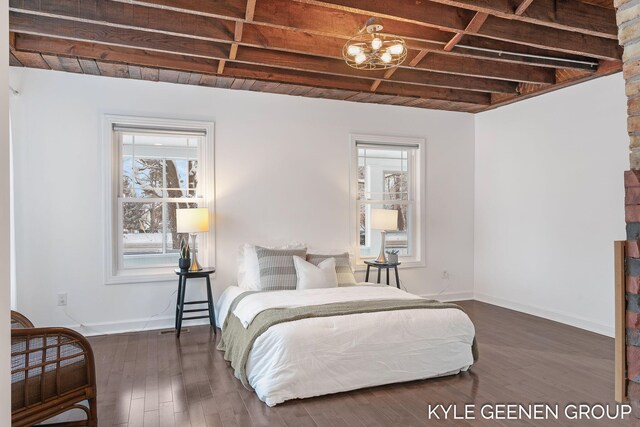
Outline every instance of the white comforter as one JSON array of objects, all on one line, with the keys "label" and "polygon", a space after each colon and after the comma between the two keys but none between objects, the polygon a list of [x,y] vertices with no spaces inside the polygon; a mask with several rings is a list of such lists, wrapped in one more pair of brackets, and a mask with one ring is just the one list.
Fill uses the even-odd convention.
[{"label": "white comforter", "polygon": [[[290,399],[303,398],[386,384],[422,379],[457,373],[473,364],[471,347],[475,332],[473,324],[465,313],[457,309],[412,309],[299,320],[275,325],[257,339],[250,353],[246,369],[249,382],[261,400],[272,406]],[[410,299],[418,297],[392,287],[360,285],[353,287],[288,291],[275,291],[246,296],[235,309],[234,313],[246,327],[257,314],[268,308],[291,307],[357,300],[394,299]],[[217,304],[218,324],[222,325],[233,300],[246,290],[233,286],[226,289]]]}]

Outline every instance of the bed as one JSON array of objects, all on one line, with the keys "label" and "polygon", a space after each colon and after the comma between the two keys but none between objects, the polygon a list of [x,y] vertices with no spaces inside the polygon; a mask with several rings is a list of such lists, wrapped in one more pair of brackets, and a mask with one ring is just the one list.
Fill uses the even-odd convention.
[{"label": "bed", "polygon": [[[320,308],[362,303],[384,305],[392,301],[402,308],[377,311],[303,318],[274,324],[259,334],[248,348],[242,375],[235,365],[236,376],[241,378],[244,374],[246,385],[254,389],[258,397],[270,407],[291,399],[305,398],[368,387],[456,374],[469,369],[477,355],[475,348],[475,329],[470,319],[461,309],[450,306],[438,306],[439,309],[424,309],[429,301],[395,288],[370,284],[359,284],[355,286],[320,289],[255,292],[235,286],[226,289],[217,303],[218,326],[227,326],[227,341],[231,327],[224,322],[231,320],[249,329],[261,314],[294,309],[313,312]],[[229,348],[223,348],[228,361]]]}]

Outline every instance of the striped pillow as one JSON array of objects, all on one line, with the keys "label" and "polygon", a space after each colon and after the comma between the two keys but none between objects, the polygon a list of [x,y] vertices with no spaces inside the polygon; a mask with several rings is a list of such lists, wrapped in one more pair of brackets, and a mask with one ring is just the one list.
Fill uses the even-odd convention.
[{"label": "striped pillow", "polygon": [[304,259],[306,255],[306,248],[298,249],[272,249],[256,246],[255,248],[258,260],[260,273],[260,287],[262,291],[281,290],[295,290],[297,285],[297,277],[294,263],[293,256],[298,256]]},{"label": "striped pillow", "polygon": [[349,253],[346,252],[341,254],[333,255],[307,254],[307,261],[317,266],[323,261],[329,258],[334,258],[336,262],[336,270],[338,281],[338,286],[352,286],[357,284],[357,283],[350,265],[350,258]]}]

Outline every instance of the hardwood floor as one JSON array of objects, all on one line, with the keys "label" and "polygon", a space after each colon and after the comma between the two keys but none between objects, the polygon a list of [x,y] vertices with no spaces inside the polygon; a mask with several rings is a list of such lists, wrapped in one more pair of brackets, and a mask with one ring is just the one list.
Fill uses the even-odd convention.
[{"label": "hardwood floor", "polygon": [[204,326],[190,327],[190,332],[183,334],[178,342],[173,334],[162,335],[157,331],[94,337],[90,338],[96,356],[98,384],[99,427],[230,426],[408,426],[441,425],[446,426],[484,425],[488,426],[589,425],[633,425],[637,420],[568,421],[564,419],[550,421],[444,420],[427,420],[427,404],[472,403],[559,403],[613,403],[614,388],[613,339],[539,318],[474,301],[461,302],[476,325],[481,360],[469,372],[449,377],[373,388],[310,399],[292,401],[270,408],[257,399],[254,393],[243,388],[215,346],[216,339],[209,328]]}]

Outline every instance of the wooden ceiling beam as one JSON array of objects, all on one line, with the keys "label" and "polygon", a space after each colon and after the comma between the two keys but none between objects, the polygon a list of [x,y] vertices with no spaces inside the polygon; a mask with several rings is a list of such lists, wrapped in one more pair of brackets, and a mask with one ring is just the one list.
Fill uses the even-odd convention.
[{"label": "wooden ceiling beam", "polygon": [[417,55],[412,59],[410,60],[409,64],[411,67],[415,67],[430,51],[429,49],[424,49],[420,51],[419,51]]},{"label": "wooden ceiling beam", "polygon": [[[314,86],[316,81],[322,82],[326,87],[330,87],[364,92],[369,91],[369,84],[364,80],[349,78],[339,78],[337,86],[334,82],[334,78],[317,74],[269,67],[263,67],[249,64],[229,63],[225,70],[225,75],[228,73],[238,77],[262,80],[273,80],[284,81]],[[376,93],[392,95],[418,97],[426,99],[434,99],[471,104],[486,105],[490,102],[490,94],[462,90],[416,86],[399,83],[391,83],[389,87],[383,91],[379,91]]]},{"label": "wooden ceiling beam", "polygon": [[[199,15],[212,17],[229,18],[236,20],[244,20],[246,16],[247,6],[247,0],[152,0],[153,4],[165,10],[198,12]],[[116,0],[126,4],[137,5],[144,5],[149,2],[146,0]],[[61,2],[58,0],[39,0],[48,2],[54,5]],[[12,4],[21,0],[10,0]]]},{"label": "wooden ceiling beam", "polygon": [[514,14],[519,16],[523,15],[526,10],[531,4],[533,0],[521,0],[520,4],[519,4],[514,12]]},{"label": "wooden ceiling beam", "polygon": [[[232,43],[229,54],[229,60],[235,60],[239,46],[239,43],[242,41],[244,22],[248,22],[252,21],[254,15],[256,0],[247,0],[245,12],[245,21],[235,21],[234,39],[234,43]],[[224,66],[226,62],[225,60],[221,60],[218,69],[218,74],[223,74]]]},{"label": "wooden ceiling beam", "polygon": [[[596,71],[599,60],[594,58],[584,56],[567,54],[558,55],[557,52],[521,45],[517,51],[514,52],[512,43],[476,36],[471,34],[467,34],[463,41],[459,42],[451,53],[463,54],[470,52],[483,52],[487,59],[497,56],[505,60],[510,60],[515,59],[520,63],[529,63],[541,66],[546,66],[554,68],[570,68]],[[554,58],[553,60],[546,58]]]},{"label": "wooden ceiling beam", "polygon": [[[384,79],[384,71],[370,71],[364,74],[360,71],[346,66],[343,60],[323,58],[284,52],[279,52],[263,49],[245,47],[237,54],[236,61],[247,63],[321,73],[366,78],[373,80]],[[394,75],[394,81],[429,86],[446,87],[473,90],[484,92],[496,92],[511,93],[515,84],[510,81],[505,81],[468,76],[462,76],[430,71],[400,68]],[[399,75],[404,76],[399,79]]]},{"label": "wooden ceiling beam", "polygon": [[492,16],[489,16],[482,27],[476,35],[504,41],[516,42],[533,47],[545,49],[550,49],[571,54],[585,55],[604,60],[620,60],[622,56],[622,49],[618,44],[618,40],[600,38],[593,36],[548,28],[537,37],[530,37],[531,32],[537,27],[533,24],[522,22],[517,23],[518,29],[511,27],[510,21]]},{"label": "wooden ceiling beam", "polygon": [[[30,34],[49,36],[88,41],[96,41],[102,43],[176,53],[215,59],[228,59],[231,52],[227,45],[203,40],[196,40],[163,34],[152,33],[129,29],[115,29],[105,26],[81,22],[76,22],[36,15],[28,15],[10,11],[10,28],[14,31]],[[412,83],[429,85],[429,81],[434,79],[440,82],[446,77],[457,87],[470,90],[469,83],[477,84],[480,91],[510,92],[510,81],[501,82],[492,79],[524,81],[548,82],[546,75],[548,70],[542,68],[521,66],[517,64],[507,64],[503,67],[485,67],[474,60],[466,60],[458,65],[445,62],[430,67],[444,69],[436,72],[424,71],[423,79],[417,75]],[[234,56],[236,61],[342,75],[350,75],[375,79],[383,77],[380,73],[367,72],[364,76],[362,72],[346,66],[342,60],[250,47],[245,47]],[[460,76],[445,75],[434,76],[439,73],[449,73],[455,70]],[[486,82],[482,83],[482,78],[475,75],[486,77]],[[423,66],[425,70],[430,66]],[[487,72],[484,76],[483,69]]]},{"label": "wooden ceiling beam", "polygon": [[[347,13],[339,9],[311,4],[305,4],[287,0],[257,1],[255,23],[294,31],[302,31],[313,34],[344,38],[350,37],[359,29],[370,16],[370,12],[359,13],[355,12]],[[451,38],[451,32],[410,22],[385,18],[385,31],[404,36],[409,45],[422,50],[420,43],[436,43],[428,48],[441,50]],[[465,53],[477,56],[485,56],[498,60],[536,63],[540,65],[548,65],[549,61],[533,57],[513,57],[504,54],[510,52],[514,54],[552,56],[569,59],[573,56],[593,57],[587,54],[578,55],[532,47],[528,45],[511,43],[508,49],[504,49],[505,42],[496,41],[495,51],[501,50],[503,54],[499,56],[486,52],[466,49]],[[216,2],[207,3],[207,7],[202,7],[202,0],[193,2],[181,1],[179,7],[175,5],[169,10],[207,17],[220,17],[228,19],[239,19],[229,15],[223,15],[224,11],[220,10],[215,14],[208,12]],[[172,0],[136,0],[134,4],[157,8],[166,8],[166,3],[173,3]],[[491,44],[495,40],[485,39],[484,43],[487,49],[491,49]],[[108,3],[123,2],[128,3],[132,0],[116,0]],[[473,12],[464,15],[470,20]],[[97,0],[98,3],[105,0]]]},{"label": "wooden ceiling beam", "polygon": [[455,46],[461,41],[463,36],[468,33],[476,33],[481,27],[487,18],[489,14],[481,12],[477,12],[473,17],[469,23],[465,28],[464,32],[456,33],[454,37],[445,45],[444,50],[448,52],[452,51]]},{"label": "wooden ceiling beam", "polygon": [[[553,68],[532,67],[520,64],[505,64],[495,68],[495,63],[489,60],[479,59],[467,59],[464,61],[453,62],[450,57],[439,53],[431,52],[413,66],[417,69],[432,70],[454,74],[477,77],[487,77],[487,69],[492,68],[490,74],[492,78],[503,80],[533,83],[551,84],[555,83],[555,73]],[[519,77],[514,79],[515,75]]]},{"label": "wooden ceiling beam", "polygon": [[[91,0],[91,4],[54,0],[9,0],[11,7],[10,31],[19,33],[10,38],[11,60],[14,65],[44,64],[45,68],[84,73],[84,68],[108,75],[141,78],[145,70],[154,70],[158,80],[180,82],[191,81],[194,73],[201,75],[205,85],[246,87],[245,82],[257,81],[254,90],[277,91],[282,84],[282,93],[306,91],[312,96],[471,111],[512,102],[599,75],[605,70],[620,70],[620,50],[614,38],[586,33],[577,34],[553,25],[533,23],[532,16],[551,0],[436,0],[417,2],[413,0],[268,0]],[[384,16],[385,31],[402,35],[409,48],[407,60],[401,67],[375,72],[350,69],[340,56],[344,40],[355,34],[369,16]],[[18,51],[15,44],[27,43],[31,37],[36,45],[49,45],[50,51]],[[507,5],[504,14],[483,9]],[[86,53],[88,44],[95,50],[93,57]],[[443,12],[428,15],[425,10]],[[88,57],[77,55],[82,50]]]},{"label": "wooden ceiling beam", "polygon": [[16,32],[27,33],[45,36],[53,36],[77,40],[94,41],[116,45],[150,49],[156,51],[181,53],[208,58],[224,59],[229,56],[230,45],[199,39],[191,39],[160,33],[147,32],[129,28],[115,28],[108,26],[49,17],[40,15],[31,15],[15,12],[10,12],[10,28],[14,28]]},{"label": "wooden ceiling beam", "polygon": [[[147,67],[156,67],[200,73],[214,73],[217,68],[217,61],[213,60],[125,47],[104,45],[97,43],[75,41],[22,34],[18,34],[16,41],[17,53],[38,52],[54,56],[75,57],[120,63],[136,64]],[[222,75],[245,78],[258,78],[266,80],[359,91],[369,91],[370,80],[360,78],[336,76],[257,65],[227,62]],[[488,93],[471,91],[439,88],[398,83],[393,83],[385,93],[389,94],[437,99],[472,104],[489,105],[491,99]]]},{"label": "wooden ceiling beam", "polygon": [[249,22],[253,21],[255,10],[256,4],[256,0],[247,0],[245,11],[245,21]]},{"label": "wooden ceiling beam", "polygon": [[[361,28],[370,16],[366,14],[356,13],[345,13],[329,8],[299,3],[288,0],[257,1],[252,22],[286,29],[301,30],[317,34],[334,36],[338,35],[350,37]],[[140,5],[158,9],[186,13],[201,16],[237,20],[244,20],[238,13],[226,15],[228,8],[216,8],[223,1],[216,1],[198,0],[194,1],[182,0],[113,0],[113,3],[121,3],[127,5]],[[385,23],[396,30],[403,29],[394,33],[418,40],[428,40],[444,42],[450,37],[447,33],[436,28],[432,28],[416,25],[394,26],[403,22],[389,22]],[[12,7],[19,7],[20,0],[12,0]],[[40,0],[54,2],[56,0]],[[99,2],[104,0],[95,0]]]},{"label": "wooden ceiling beam", "polygon": [[484,0],[480,1],[474,0],[429,0],[436,3],[490,14],[506,19],[515,20],[562,30],[615,40],[617,39],[617,28],[614,9],[608,9],[588,4],[578,0]]},{"label": "wooden ceiling beam", "polygon": [[[396,67],[394,68],[387,69],[383,77],[386,80],[390,80],[393,75],[398,68]],[[379,80],[375,80],[371,86],[370,91],[375,92],[383,80],[381,79],[377,79]],[[413,61],[413,59],[410,63],[411,66],[416,65],[414,64],[412,65]]]},{"label": "wooden ceiling beam", "polygon": [[[162,46],[164,51],[174,52],[225,60],[236,60],[239,45],[233,42],[230,47],[220,43],[199,39],[191,40],[183,37],[128,28],[113,28],[107,25],[90,23],[11,11],[10,27],[15,31],[40,35],[92,41],[157,50],[157,46]],[[428,61],[419,66],[422,70],[482,78],[538,83],[553,83],[553,69],[510,63],[506,63],[499,67],[486,60],[462,57],[458,58],[446,58],[439,56],[439,60]],[[325,61],[334,64],[334,70],[343,74],[363,73],[345,66],[340,56],[334,56],[333,61],[315,56],[314,66],[321,67]],[[307,61],[310,55],[293,54],[289,52],[281,52],[271,51],[270,58],[277,60],[291,61],[290,67],[296,66],[295,60]],[[221,62],[218,70],[223,71],[225,62]],[[417,52],[416,58],[423,56],[424,52]],[[257,50],[247,46],[242,49]],[[246,62],[253,62],[247,58]],[[409,66],[415,65],[410,62]]]},{"label": "wooden ceiling beam", "polygon": [[[524,22],[520,22],[495,16],[489,16],[484,25],[476,34],[480,36],[535,47],[605,59],[621,59],[621,49],[618,45],[617,39],[607,38]],[[463,32],[467,24],[472,18],[474,11],[432,2],[417,2],[413,0],[376,1],[351,0],[298,0],[304,3],[310,3],[342,11],[346,13],[360,13],[437,28],[444,31]],[[468,0],[468,3],[476,4],[476,1]]]},{"label": "wooden ceiling beam", "polygon": [[[42,0],[38,2],[22,2],[18,0],[12,0],[12,11],[78,20],[117,27],[132,28],[199,39],[264,47],[280,50],[302,52],[310,54],[335,57],[339,55],[345,40],[353,34],[343,30],[340,34],[326,35],[324,25],[319,27],[322,31],[316,33],[318,14],[324,11],[335,14],[335,10],[298,4],[297,7],[308,8],[309,19],[316,24],[305,24],[305,20],[295,21],[303,27],[281,27],[268,24],[218,18],[188,12],[103,0],[96,0],[93,8],[77,8],[73,4]],[[458,48],[449,53],[453,56],[458,57],[489,59],[496,61],[554,67],[558,66],[581,69],[590,69],[587,65],[576,63],[563,63],[558,61],[575,58],[560,56],[555,60],[543,59],[538,56],[559,56],[553,52],[540,51],[526,46],[512,45],[482,37],[483,50],[464,48]],[[408,48],[420,51],[426,49],[442,52],[446,42],[451,39],[451,34],[411,24],[401,23],[403,26],[416,27],[426,39],[416,40],[407,38]],[[353,19],[344,19],[345,13],[336,17],[343,25],[356,25]],[[493,44],[495,53],[483,49],[491,49]],[[506,54],[512,50],[516,55]],[[251,17],[255,11],[249,10]],[[143,22],[141,16],[146,18]],[[313,26],[315,30],[308,29]]]},{"label": "wooden ceiling beam", "polygon": [[149,67],[158,67],[202,73],[215,74],[219,61],[214,59],[197,57],[172,53],[160,52],[149,50],[102,44],[94,42],[86,42],[24,34],[17,34],[16,41],[17,52],[35,52],[61,56],[75,56],[90,59],[96,59],[114,62],[132,64]]}]

